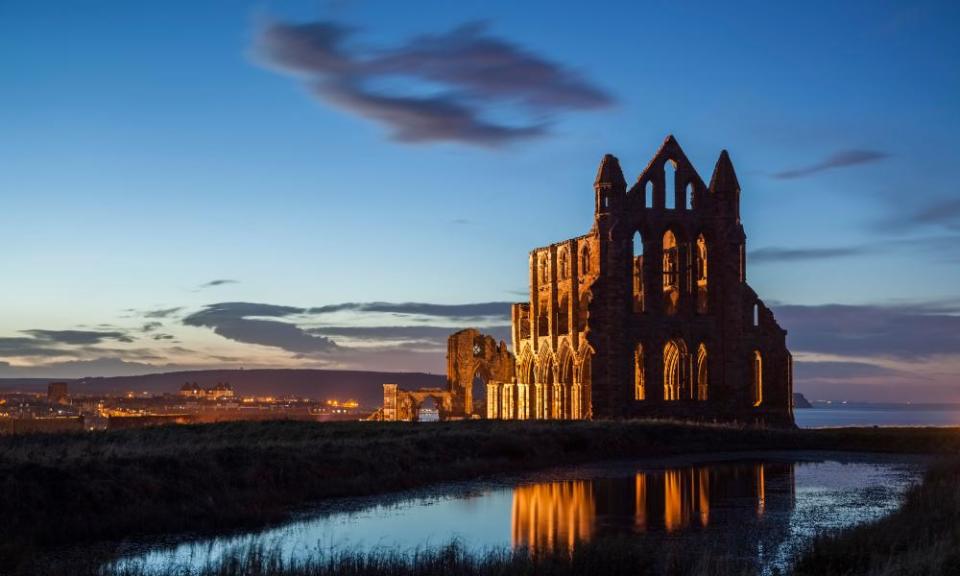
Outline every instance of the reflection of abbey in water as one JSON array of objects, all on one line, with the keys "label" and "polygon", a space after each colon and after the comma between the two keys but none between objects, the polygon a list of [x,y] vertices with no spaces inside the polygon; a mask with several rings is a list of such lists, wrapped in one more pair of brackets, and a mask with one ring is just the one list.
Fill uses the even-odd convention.
[{"label": "reflection of abbey in water", "polygon": [[[793,507],[793,464],[716,465],[641,472],[630,478],[609,478],[581,481],[548,482],[517,487],[514,491],[512,514],[512,546],[539,549],[571,547],[575,543],[610,534],[641,532],[674,533],[705,528],[715,525],[736,525],[740,527],[753,523],[764,523],[770,512],[789,512]],[[768,492],[768,483],[773,483],[777,488]],[[783,524],[782,513],[776,523]],[[777,530],[767,530],[770,536]]]},{"label": "reflection of abbey in water", "polygon": [[472,329],[452,335],[448,344],[448,388],[404,391],[385,384],[383,419],[416,419],[417,407],[429,397],[438,403],[441,418],[573,419],[647,416],[792,424],[792,358],[785,345],[785,331],[747,283],[745,235],[740,219],[740,185],[726,150],[721,153],[708,186],[704,183],[673,137],[668,138],[629,190],[616,157],[604,156],[595,180],[595,223],[588,234],[531,251],[529,263],[530,301],[512,305],[512,349]]}]

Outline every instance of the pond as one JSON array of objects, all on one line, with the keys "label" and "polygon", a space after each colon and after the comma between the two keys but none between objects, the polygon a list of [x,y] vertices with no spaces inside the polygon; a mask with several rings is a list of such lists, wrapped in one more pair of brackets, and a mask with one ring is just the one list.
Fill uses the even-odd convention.
[{"label": "pond", "polygon": [[751,560],[764,572],[788,566],[790,558],[817,532],[876,519],[896,509],[906,489],[920,478],[925,461],[919,458],[817,453],[751,453],[633,461],[570,467],[489,482],[456,483],[385,497],[344,500],[331,503],[282,525],[255,532],[175,543],[129,546],[109,566],[113,568],[137,567],[156,574],[215,566],[221,559],[259,548],[294,561],[340,550],[392,549],[405,552],[445,545],[455,539],[476,553],[501,547],[550,548],[615,535],[668,540],[689,539],[691,545],[722,543],[722,552]]}]

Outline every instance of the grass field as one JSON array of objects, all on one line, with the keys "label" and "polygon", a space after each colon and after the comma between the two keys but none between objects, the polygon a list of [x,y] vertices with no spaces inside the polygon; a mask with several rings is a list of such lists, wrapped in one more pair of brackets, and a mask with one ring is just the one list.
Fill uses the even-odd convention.
[{"label": "grass field", "polygon": [[332,497],[376,494],[440,482],[606,459],[743,450],[840,450],[874,452],[911,452],[960,453],[960,429],[895,429],[777,430],[662,422],[617,421],[611,422],[464,422],[428,424],[255,422],[194,426],[173,426],[103,433],[0,437],[0,545],[6,566],[17,566],[55,546],[167,533],[214,531],[253,526],[280,520],[300,505]]}]

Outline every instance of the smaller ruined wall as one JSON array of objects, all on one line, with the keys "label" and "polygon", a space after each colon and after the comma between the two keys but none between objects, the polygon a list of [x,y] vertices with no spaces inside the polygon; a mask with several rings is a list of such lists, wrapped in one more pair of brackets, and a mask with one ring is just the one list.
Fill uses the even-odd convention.
[{"label": "smaller ruined wall", "polygon": [[448,338],[447,371],[448,384],[452,397],[452,414],[464,414],[467,418],[475,412],[475,403],[481,398],[473,399],[473,389],[474,377],[478,377],[486,384],[494,381],[503,382],[513,382],[515,378],[515,359],[505,343],[497,341],[491,337],[471,328],[457,332]]}]

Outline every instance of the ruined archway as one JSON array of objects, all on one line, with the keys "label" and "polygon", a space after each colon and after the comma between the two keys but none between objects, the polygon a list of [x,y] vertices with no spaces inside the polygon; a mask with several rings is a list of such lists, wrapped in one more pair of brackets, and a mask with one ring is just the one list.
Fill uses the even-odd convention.
[{"label": "ruined archway", "polygon": [[466,329],[451,335],[448,340],[447,366],[447,376],[449,389],[453,397],[453,412],[464,417],[486,417],[486,385],[493,383],[513,383],[515,376],[515,361],[506,344],[480,332],[475,329]]},{"label": "ruined archway", "polygon": [[417,403],[415,415],[416,421],[421,422],[437,422],[441,420],[441,408],[442,402],[431,396],[427,396]]},{"label": "ruined archway", "polygon": [[580,419],[592,419],[592,360],[593,350],[586,346],[583,346],[579,355],[580,359],[577,367],[575,379],[575,393],[579,396],[580,412]]},{"label": "ruined archway", "polygon": [[698,349],[697,358],[697,376],[696,399],[702,401],[708,400],[708,355],[706,345],[701,343]]},{"label": "ruined archway", "polygon": [[665,401],[675,401],[687,396],[688,388],[687,384],[688,360],[688,355],[686,346],[682,339],[672,339],[665,344],[663,352],[664,368],[664,391],[663,396]]},{"label": "ruined archway", "polygon": [[642,344],[637,344],[634,356],[634,400],[645,400],[646,396],[646,385],[645,362],[644,350]]},{"label": "ruined archway", "polygon": [[486,403],[487,405],[487,384],[491,382],[489,368],[485,362],[477,362],[470,389],[471,410],[467,413],[482,418],[487,416]]},{"label": "ruined archway", "polygon": [[702,234],[697,236],[695,248],[696,250],[696,310],[698,314],[704,314],[708,313],[708,249],[706,240]]},{"label": "ruined archway", "polygon": [[538,418],[545,419],[554,418],[553,412],[553,408],[555,401],[555,393],[554,386],[555,382],[554,373],[554,366],[552,357],[549,353],[542,356],[541,362],[539,364],[538,387],[539,398],[538,399]]},{"label": "ruined archway", "polygon": [[662,279],[663,309],[665,314],[670,315],[676,314],[679,308],[680,292],[680,257],[678,241],[676,236],[670,229],[663,234],[662,247]]},{"label": "ruined archway", "polygon": [[755,350],[753,353],[753,383],[752,387],[753,401],[753,406],[760,406],[763,401],[763,363],[761,354],[759,350]]},{"label": "ruined archway", "polygon": [[559,363],[558,380],[554,385],[555,393],[555,397],[554,418],[562,418],[564,419],[575,418],[574,411],[579,411],[579,401],[573,398],[574,374],[574,361],[572,352],[567,344],[561,348]]}]

